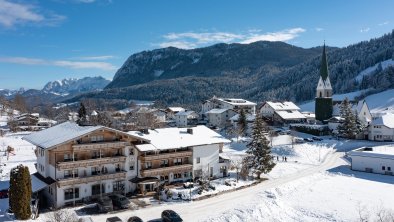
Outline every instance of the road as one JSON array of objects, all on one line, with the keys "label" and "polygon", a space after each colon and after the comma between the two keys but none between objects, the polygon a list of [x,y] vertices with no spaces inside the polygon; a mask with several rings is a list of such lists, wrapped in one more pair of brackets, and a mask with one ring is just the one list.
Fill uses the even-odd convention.
[{"label": "road", "polygon": [[206,220],[208,216],[215,216],[232,209],[236,208],[239,203],[244,203],[253,202],[250,200],[255,199],[258,193],[304,177],[336,167],[341,157],[345,154],[341,152],[335,152],[327,155],[325,161],[320,165],[314,166],[300,171],[294,174],[288,175],[280,178],[267,180],[255,186],[232,192],[227,193],[203,200],[187,203],[169,203],[137,210],[138,211],[131,211],[121,212],[116,214],[102,215],[92,217],[93,221],[105,222],[106,218],[112,216],[119,216],[123,221],[127,221],[128,218],[132,216],[139,216],[145,221],[153,220],[159,218],[160,218],[161,212],[166,209],[171,209],[179,213],[184,220],[185,221],[202,221]]}]

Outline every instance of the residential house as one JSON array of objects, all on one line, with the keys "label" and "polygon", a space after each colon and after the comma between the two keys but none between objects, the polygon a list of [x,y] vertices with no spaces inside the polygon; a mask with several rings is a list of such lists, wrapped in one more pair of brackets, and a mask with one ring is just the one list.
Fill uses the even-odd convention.
[{"label": "residential house", "polygon": [[10,128],[11,129],[15,131],[36,131],[40,130],[45,129],[54,125],[58,122],[45,118],[41,118],[38,113],[25,113],[14,117],[8,124]]},{"label": "residential house", "polygon": [[199,115],[196,112],[192,111],[179,111],[181,112],[177,112],[174,116],[175,122],[177,127],[185,127],[197,124]]},{"label": "residential house", "polygon": [[80,126],[73,122],[66,122],[39,132],[33,133],[23,138],[36,146],[37,164],[37,173],[48,186],[43,192],[49,204],[55,207],[61,207],[65,205],[73,205],[77,203],[111,193],[121,193],[125,194],[135,190],[136,185],[130,182],[131,179],[137,176],[137,160],[135,154],[135,149],[133,144],[139,140],[126,133],[102,126]]},{"label": "residential house", "polygon": [[184,112],[185,110],[184,108],[180,107],[169,107],[165,110],[167,114],[167,119],[174,119],[175,114],[177,114],[179,112]]},{"label": "residential house", "polygon": [[209,126],[222,128],[230,124],[231,124],[229,120],[229,119],[238,113],[233,110],[227,108],[219,109],[214,108],[206,112],[205,114],[207,118]]},{"label": "residential house", "polygon": [[239,112],[242,108],[246,113],[255,114],[256,107],[256,103],[246,100],[242,99],[230,98],[219,98],[215,96],[209,100],[205,100],[202,105],[202,114],[204,114],[209,111],[213,109],[230,109],[236,112]]},{"label": "residential house", "polygon": [[198,126],[190,128],[164,128],[151,130],[135,131],[127,132],[133,137],[141,139],[140,143],[134,145],[137,149],[138,161],[138,179],[135,179],[136,182],[147,180],[151,183],[139,183],[138,188],[139,192],[144,193],[156,190],[155,178],[160,180],[161,183],[170,183],[186,181],[201,177],[220,177],[224,174],[220,172],[219,157],[219,153],[225,143],[231,142],[205,126]]},{"label": "residential house", "polygon": [[382,141],[394,141],[394,114],[390,113],[386,113],[386,114],[379,117],[375,118],[371,121],[369,126],[368,129],[368,138],[369,140]]},{"label": "residential house", "polygon": [[305,122],[306,120],[306,116],[299,112],[300,108],[292,102],[287,101],[283,102],[279,102],[267,101],[262,104],[262,105],[259,111],[261,116],[275,125],[279,125],[292,123],[296,123]]}]

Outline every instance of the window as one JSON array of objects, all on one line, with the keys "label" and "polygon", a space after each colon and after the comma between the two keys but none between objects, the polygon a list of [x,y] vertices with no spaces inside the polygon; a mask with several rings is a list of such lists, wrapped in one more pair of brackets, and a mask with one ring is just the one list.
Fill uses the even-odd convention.
[{"label": "window", "polygon": [[91,169],[91,173],[92,175],[96,175],[100,174],[100,170],[99,167],[92,167]]},{"label": "window", "polygon": [[93,151],[92,154],[92,158],[94,159],[102,157],[102,153],[101,155],[100,151]]},{"label": "window", "polygon": [[200,162],[200,157],[197,157],[196,160],[197,164],[201,163]]},{"label": "window", "polygon": [[168,167],[169,165],[168,159],[164,159],[166,160],[161,160],[161,165],[159,166],[164,167]]},{"label": "window", "polygon": [[68,153],[66,154],[64,154],[64,161],[70,161],[73,159],[71,157],[72,155]]},{"label": "window", "polygon": [[91,142],[99,142],[104,140],[103,135],[94,135],[96,136],[91,136]]},{"label": "window", "polygon": [[152,162],[146,162],[145,165],[145,169],[151,169],[152,167]]},{"label": "window", "polygon": [[92,195],[99,195],[101,193],[105,193],[105,184],[102,184],[101,188],[100,185],[101,184],[94,184],[96,185],[92,185]]},{"label": "window", "polygon": [[129,148],[129,154],[130,156],[134,155],[134,149],[133,148]]},{"label": "window", "polygon": [[174,165],[182,165],[182,158],[175,158],[174,161]]},{"label": "window", "polygon": [[174,173],[174,179],[178,179],[182,178],[182,177],[181,173]]},{"label": "window", "polygon": [[387,167],[387,170],[390,171],[391,171],[391,167]]},{"label": "window", "polygon": [[134,167],[135,163],[134,162],[130,162],[129,165],[129,170],[134,170]]},{"label": "window", "polygon": [[189,173],[188,172],[184,172],[184,178],[185,178],[189,177]]},{"label": "window", "polygon": [[64,173],[64,178],[77,177],[78,177],[78,170],[76,169],[74,170],[65,170]]},{"label": "window", "polygon": [[121,156],[122,154],[121,149],[117,149],[117,151],[115,155],[116,156]]},{"label": "window", "polygon": [[116,191],[124,191],[124,185],[123,181],[117,181],[113,183],[113,189],[114,193]]},{"label": "window", "polygon": [[74,199],[75,196],[75,200],[77,198],[79,198],[79,188],[74,188],[74,191],[73,188],[70,188],[65,190],[64,191],[65,198],[63,199],[67,200]]},{"label": "window", "polygon": [[120,164],[116,164],[115,167],[116,165],[115,170],[116,172],[120,172],[121,171],[121,167]]},{"label": "window", "polygon": [[385,166],[382,166],[382,170],[385,170]]}]

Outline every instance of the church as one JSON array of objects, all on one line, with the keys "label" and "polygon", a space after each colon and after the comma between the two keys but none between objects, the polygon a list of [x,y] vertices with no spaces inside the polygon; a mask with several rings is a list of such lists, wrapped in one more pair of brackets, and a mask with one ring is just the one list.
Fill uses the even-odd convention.
[{"label": "church", "polygon": [[[315,120],[325,123],[330,122],[330,120],[339,120],[339,104],[343,101],[333,101],[333,91],[329,76],[327,57],[325,43],[323,48],[321,64],[320,69],[320,75],[318,83],[316,90],[315,105]],[[350,101],[352,104],[352,109],[362,123],[367,126],[372,121],[372,116],[367,104],[365,100],[359,101]],[[334,116],[336,118],[331,118]]]}]

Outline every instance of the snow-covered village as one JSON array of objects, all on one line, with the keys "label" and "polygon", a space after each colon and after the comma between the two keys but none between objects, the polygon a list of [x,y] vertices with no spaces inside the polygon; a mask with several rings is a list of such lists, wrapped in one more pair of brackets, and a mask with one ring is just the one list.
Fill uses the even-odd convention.
[{"label": "snow-covered village", "polygon": [[[60,1],[22,1],[0,0],[0,87],[0,221],[77,222],[157,222],[202,221],[213,222],[278,221],[327,221],[394,222],[394,67],[394,54],[393,3],[377,4],[367,1],[303,3],[289,3],[295,10],[283,9],[278,2],[252,2],[247,6],[235,1],[231,4],[215,3],[203,16],[195,12],[207,9],[196,2],[130,2],[90,0]],[[225,20],[228,15],[225,11],[233,13],[242,11],[242,18]],[[287,18],[302,17],[291,22],[271,12],[283,10]],[[189,22],[194,32],[182,26],[182,22]],[[336,18],[330,18],[340,4]],[[356,9],[359,13],[350,14],[346,12]],[[322,4],[328,9],[318,12]]]}]

